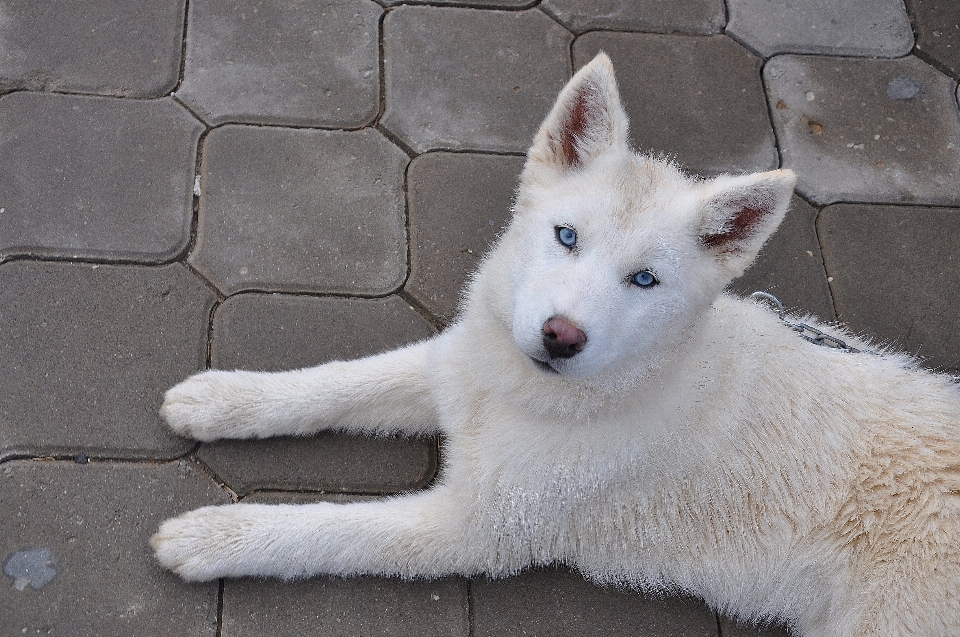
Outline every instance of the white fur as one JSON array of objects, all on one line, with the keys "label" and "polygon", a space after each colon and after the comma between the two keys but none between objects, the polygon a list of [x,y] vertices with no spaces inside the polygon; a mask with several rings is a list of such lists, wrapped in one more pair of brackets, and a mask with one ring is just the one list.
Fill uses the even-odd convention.
[{"label": "white fur", "polygon": [[[434,339],[371,358],[276,374],[211,371],[192,377],[169,391],[161,412],[176,432],[203,440],[310,433],[326,428],[361,433],[442,431],[445,437],[441,478],[433,489],[375,502],[299,506],[235,505],[202,508],[165,522],[151,541],[159,561],[189,581],[251,575],[294,578],[323,573],[431,577],[449,574],[507,576],[535,564],[567,563],[594,580],[662,591],[685,591],[738,618],[786,620],[804,636],[960,636],[960,393],[952,379],[922,371],[903,356],[847,353],[806,343],[763,307],[723,294],[725,285],[744,270],[783,217],[794,181],[789,170],[695,182],[668,164],[632,153],[609,59],[601,55],[572,79],[541,129],[528,156],[511,225],[474,277],[458,322]],[[548,359],[542,342],[544,321],[559,315],[588,335],[584,350],[570,358]],[[661,284],[645,290],[628,283],[633,272],[653,270]],[[579,239],[573,252],[558,243],[554,227],[575,227]],[[740,233],[731,230],[744,207],[758,211]]]}]

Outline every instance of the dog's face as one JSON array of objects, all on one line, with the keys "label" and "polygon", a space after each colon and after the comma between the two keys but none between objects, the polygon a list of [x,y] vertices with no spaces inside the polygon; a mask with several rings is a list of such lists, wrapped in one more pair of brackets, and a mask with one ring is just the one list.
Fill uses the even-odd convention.
[{"label": "dog's face", "polygon": [[635,154],[628,148],[626,116],[619,101],[609,60],[601,55],[576,75],[561,94],[531,148],[521,182],[514,218],[503,243],[513,247],[508,314],[515,342],[533,366],[545,373],[582,378],[657,365],[728,283],[748,266],[767,237],[776,229],[786,209],[795,178],[788,170],[696,182],[684,176],[671,164]]}]

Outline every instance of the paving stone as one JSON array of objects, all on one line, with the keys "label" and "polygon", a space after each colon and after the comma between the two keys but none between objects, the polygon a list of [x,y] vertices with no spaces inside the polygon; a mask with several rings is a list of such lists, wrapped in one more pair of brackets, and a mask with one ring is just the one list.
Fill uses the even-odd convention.
[{"label": "paving stone", "polygon": [[784,166],[798,172],[798,192],[819,205],[841,201],[946,205],[960,203],[960,125],[952,80],[914,57],[892,60],[875,60],[806,56],[779,56],[768,63],[764,71],[774,122],[780,140]]},{"label": "paving stone", "polygon": [[93,93],[134,97],[159,97],[171,91],[178,81],[181,59],[185,0],[145,0],[134,3],[120,3],[110,0],[91,0],[84,2],[38,2],[34,0],[6,0],[0,10],[0,92],[11,89]]},{"label": "paving stone", "polygon": [[205,139],[201,169],[201,188],[197,244],[188,260],[226,295],[245,290],[320,292],[381,295],[399,288],[406,275],[406,259],[403,176],[408,157],[374,129],[352,132],[232,126],[217,128]]},{"label": "paving stone", "polygon": [[[347,360],[391,349],[433,335],[433,329],[398,297],[371,300],[315,298],[278,295],[244,294],[226,300],[215,313],[212,361],[215,367],[228,369],[239,368],[273,371],[311,366],[335,359]],[[364,492],[396,492],[425,486],[433,477],[437,469],[436,442],[433,438],[370,438],[324,433],[309,438],[276,438],[253,441],[224,441],[203,445],[197,453],[234,491],[244,494],[256,489],[303,489]]]},{"label": "paving stone", "polygon": [[578,575],[563,569],[540,569],[502,580],[473,580],[471,589],[474,635],[478,637],[497,637],[527,635],[575,636],[582,637],[615,635],[625,637],[713,637],[717,635],[716,616],[701,602],[676,598],[655,599],[632,592],[598,587],[586,581]]},{"label": "paving stone", "polygon": [[238,637],[266,635],[307,637],[312,635],[328,637],[381,636],[468,637],[467,581],[458,578],[424,581],[405,581],[394,579],[364,577],[347,579],[333,578],[319,578],[297,582],[280,582],[272,580],[227,580],[224,586],[223,637]]},{"label": "paving stone", "polygon": [[181,265],[152,268],[16,261],[0,267],[0,457],[21,454],[34,455],[83,453],[92,457],[172,457],[191,449],[192,443],[170,433],[157,414],[165,389],[204,366],[208,318],[215,296]]},{"label": "paving stone", "polygon": [[720,635],[723,637],[799,637],[788,628],[780,625],[752,625],[732,620],[726,617],[720,617]]},{"label": "paving stone", "polygon": [[838,0],[728,0],[729,19],[726,31],[767,58],[779,53],[796,53],[883,57],[898,57],[909,53],[914,43],[911,25],[902,0],[860,0],[853,2]]},{"label": "paving stone", "polygon": [[684,2],[665,2],[661,0],[636,0],[630,3],[619,0],[544,0],[541,8],[575,33],[602,29],[672,33],[685,33],[708,34],[719,33],[723,28],[726,16],[723,2],[719,0],[688,0]]},{"label": "paving stone", "polygon": [[[537,4],[538,0],[469,0],[468,4],[475,7],[487,9],[494,9],[498,8],[509,9],[514,9],[532,6]],[[461,0],[382,0],[382,3],[388,6],[403,4],[409,4],[413,5],[418,4],[463,6],[465,3]]]},{"label": "paving stone", "polygon": [[917,32],[916,48],[946,70],[956,78],[960,77],[960,4],[954,0],[907,0],[907,4],[913,19],[913,25]]},{"label": "paving stone", "polygon": [[777,168],[778,158],[760,77],[761,60],[725,36],[698,37],[651,34],[592,32],[577,39],[573,47],[574,64],[578,68],[588,62],[601,50],[610,56],[614,64],[623,101],[631,122],[631,140],[638,150],[673,156],[684,168],[706,174],[725,172],[746,172]]},{"label": "paving stone", "polygon": [[358,127],[371,122],[379,111],[378,23],[382,8],[370,0],[323,0],[319,2],[291,2],[287,0],[269,0],[239,7],[229,0],[190,0],[184,80],[176,95],[211,124],[230,122],[290,124],[309,126]]},{"label": "paving stone", "polygon": [[960,370],[960,319],[956,310],[960,305],[960,259],[956,247],[956,237],[960,236],[960,209],[837,204],[824,209],[818,222],[827,272],[832,278],[831,285],[839,318],[855,332],[874,335],[904,351],[921,355],[928,367]]},{"label": "paving stone", "polygon": [[450,322],[456,313],[459,296],[470,275],[477,267],[481,258],[510,220],[512,200],[524,162],[524,157],[437,152],[422,155],[413,160],[408,171],[408,190],[411,270],[405,290],[436,315]]},{"label": "paving stone", "polygon": [[525,152],[538,128],[570,74],[568,51],[572,35],[538,10],[503,12],[470,9],[402,6],[388,13],[384,20],[385,114],[379,123],[417,153],[435,149],[468,149],[507,152]]},{"label": "paving stone", "polygon": [[197,142],[204,127],[172,100],[140,101],[17,92],[0,99],[0,256],[25,255],[119,259],[153,262],[173,259],[189,242]]},{"label": "paving stone", "polygon": [[[0,466],[0,554],[5,563],[6,585],[0,587],[0,611],[5,635],[43,634],[87,636],[118,635],[164,636],[173,635],[217,635],[218,584],[187,585],[155,564],[147,542],[163,519],[203,505],[229,502],[229,497],[191,463],[133,464],[14,461]],[[36,578],[38,568],[48,576]]]},{"label": "paving stone", "polygon": [[795,311],[798,315],[812,314],[824,321],[835,321],[835,316],[816,230],[817,209],[794,195],[786,217],[777,231],[762,249],[757,259],[747,272],[731,284],[731,289],[738,294],[746,296],[756,291],[768,292],[778,297],[786,309]]}]

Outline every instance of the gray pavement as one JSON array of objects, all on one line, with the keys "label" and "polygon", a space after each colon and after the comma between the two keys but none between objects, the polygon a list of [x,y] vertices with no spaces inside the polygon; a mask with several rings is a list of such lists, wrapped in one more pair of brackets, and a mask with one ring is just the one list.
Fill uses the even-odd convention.
[{"label": "gray pavement", "polygon": [[700,175],[790,167],[801,175],[790,214],[755,266],[731,287],[738,291],[770,290],[786,303],[923,357],[925,366],[960,371],[960,129],[960,6],[953,0],[512,0],[333,0],[239,3],[216,0],[58,3],[0,0],[0,561],[0,635],[611,635],[693,637],[784,635],[783,628],[744,626],[710,611],[697,601],[598,588],[563,568],[541,569],[502,581],[451,579],[423,583],[373,578],[185,584],[154,565],[145,541],[163,518],[209,502],[347,500],[423,488],[437,473],[438,440],[367,439],[327,434],[308,439],[198,444],[169,435],[156,413],[165,388],[203,368],[287,369],[372,353],[431,335],[455,318],[458,291],[504,223],[526,146],[566,78],[601,49],[612,55],[638,149],[672,156]]}]

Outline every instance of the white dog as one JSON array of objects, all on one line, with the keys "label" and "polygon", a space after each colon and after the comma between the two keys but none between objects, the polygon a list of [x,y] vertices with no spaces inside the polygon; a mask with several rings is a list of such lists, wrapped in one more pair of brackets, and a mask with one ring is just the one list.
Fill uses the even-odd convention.
[{"label": "white dog", "polygon": [[785,620],[803,636],[960,636],[960,393],[954,379],[921,371],[908,357],[840,351],[807,343],[764,307],[723,294],[724,286],[744,271],[785,214],[795,177],[786,170],[700,181],[685,177],[673,165],[634,153],[627,145],[627,123],[608,57],[601,55],[571,78],[534,140],[521,179],[512,222],[472,280],[458,322],[435,338],[378,356],[282,373],[208,371],[169,390],[161,412],[175,432],[201,440],[311,434],[325,428],[364,434],[444,432],[441,478],[432,489],[377,501],[350,504],[274,505],[239,504],[202,508],[165,522],[151,541],[159,561],[189,581],[251,575],[298,579],[316,574],[433,577],[449,574],[507,576],[534,565],[564,562],[594,581],[697,595],[714,608],[740,618]]}]

